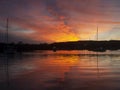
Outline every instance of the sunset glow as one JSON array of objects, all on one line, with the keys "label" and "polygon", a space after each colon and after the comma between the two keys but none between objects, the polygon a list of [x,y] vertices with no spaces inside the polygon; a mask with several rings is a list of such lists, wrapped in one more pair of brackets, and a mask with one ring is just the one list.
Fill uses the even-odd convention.
[{"label": "sunset glow", "polygon": [[18,42],[19,41],[34,43],[47,42],[51,43],[52,42],[61,42],[70,41],[87,40],[91,39],[92,40],[96,40],[96,30],[98,25],[99,31],[99,40],[120,40],[120,34],[119,36],[120,30],[120,17],[119,19],[120,13],[120,0],[9,0],[1,0],[0,5],[0,27],[1,41],[3,40],[4,42],[4,37],[3,33],[5,33],[6,27],[6,18],[9,18],[9,27],[10,41]]}]

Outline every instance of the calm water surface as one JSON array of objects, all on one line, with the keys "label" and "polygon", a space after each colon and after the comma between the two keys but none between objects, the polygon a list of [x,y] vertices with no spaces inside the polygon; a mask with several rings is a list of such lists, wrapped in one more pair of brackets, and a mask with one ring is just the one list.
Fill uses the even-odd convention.
[{"label": "calm water surface", "polygon": [[120,51],[109,51],[102,53],[91,52],[85,51],[59,51],[55,52],[49,51],[35,51],[37,52],[19,54],[12,56],[14,55],[5,56],[7,55],[0,55],[0,90],[120,90]]}]

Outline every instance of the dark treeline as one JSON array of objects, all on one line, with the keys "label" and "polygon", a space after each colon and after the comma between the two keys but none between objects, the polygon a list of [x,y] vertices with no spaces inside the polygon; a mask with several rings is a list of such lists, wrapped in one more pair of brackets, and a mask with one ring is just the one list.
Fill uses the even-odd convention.
[{"label": "dark treeline", "polygon": [[51,44],[57,48],[55,49],[62,50],[84,50],[97,51],[101,51],[112,50],[116,50],[120,49],[120,41],[110,40],[112,41],[83,41],[71,42],[67,42],[55,43]]},{"label": "dark treeline", "polygon": [[116,50],[120,49],[120,41],[110,40],[112,41],[81,41],[65,42],[61,42],[49,44],[45,43],[41,44],[31,44],[17,43],[18,44],[12,43],[10,44],[0,43],[0,52],[3,52],[5,49],[7,45],[14,47],[16,50],[16,51],[21,52],[25,52],[37,50],[53,50],[54,47],[56,50],[84,50],[99,51],[114,50]]}]

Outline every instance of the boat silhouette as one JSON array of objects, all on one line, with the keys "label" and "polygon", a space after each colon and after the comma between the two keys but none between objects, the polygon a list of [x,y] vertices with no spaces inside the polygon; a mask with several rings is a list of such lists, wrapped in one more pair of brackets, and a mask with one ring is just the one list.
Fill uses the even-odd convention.
[{"label": "boat silhouette", "polygon": [[6,45],[4,50],[3,51],[4,54],[15,54],[16,52],[16,50],[14,46],[15,45],[9,44],[9,36],[8,31],[9,33],[8,29],[9,31],[8,27],[9,29],[9,21],[7,17],[6,31]]}]

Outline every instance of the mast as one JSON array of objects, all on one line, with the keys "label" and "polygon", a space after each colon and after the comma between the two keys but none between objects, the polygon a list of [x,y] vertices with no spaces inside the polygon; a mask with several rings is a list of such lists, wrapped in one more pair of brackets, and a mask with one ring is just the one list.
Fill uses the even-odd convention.
[{"label": "mast", "polygon": [[[99,78],[99,71],[100,73],[99,68],[99,53],[97,51],[97,78]],[[98,42],[98,25],[97,27],[97,33],[96,31],[97,36],[96,37]],[[99,48],[98,47],[98,49],[99,49]]]},{"label": "mast", "polygon": [[97,29],[96,36],[97,34],[96,38],[98,42],[98,27],[97,25]]},{"label": "mast", "polygon": [[7,19],[6,30],[6,41],[7,45],[9,40],[8,39],[8,26],[9,22],[8,21],[8,17]]}]

